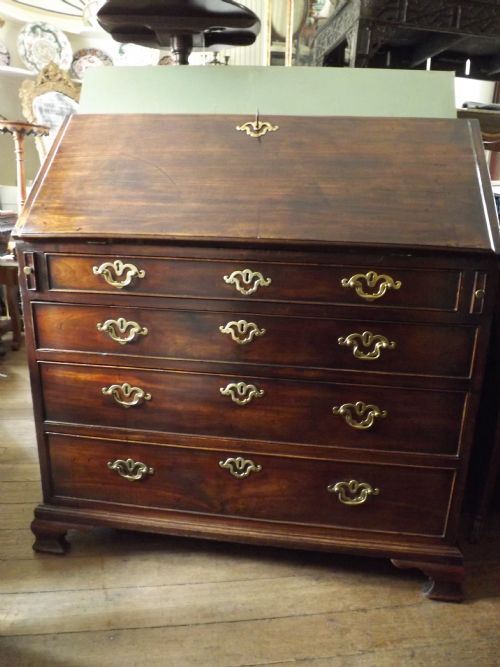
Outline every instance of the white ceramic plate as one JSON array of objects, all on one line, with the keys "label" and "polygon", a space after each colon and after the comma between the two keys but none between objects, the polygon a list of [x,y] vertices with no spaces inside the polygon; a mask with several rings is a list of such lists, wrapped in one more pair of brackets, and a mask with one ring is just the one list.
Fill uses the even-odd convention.
[{"label": "white ceramic plate", "polygon": [[[288,11],[288,3],[282,2],[273,2],[272,7],[272,30],[275,37],[280,41],[285,41],[287,31]],[[295,35],[300,31],[306,21],[309,9],[309,5],[307,0],[296,0],[294,3],[294,10],[293,33]]]},{"label": "white ceramic plate", "polygon": [[18,40],[18,51],[21,59],[27,68],[33,71],[41,71],[45,66],[51,62],[56,63],[62,70],[68,70],[71,64],[73,57],[71,46],[69,41],[64,33],[48,23],[42,22],[27,23],[19,33]]},{"label": "white ceramic plate", "polygon": [[0,40],[0,66],[8,66],[10,63],[10,54],[4,42]]},{"label": "white ceramic plate", "polygon": [[113,62],[110,56],[100,49],[87,48],[75,52],[71,67],[71,73],[74,78],[82,79],[86,70],[91,67],[108,66],[112,66]]},{"label": "white ceramic plate", "polygon": [[169,54],[164,54],[159,60],[157,64],[161,66],[170,66],[175,64],[173,56]]},{"label": "white ceramic plate", "polygon": [[118,49],[119,65],[134,66],[145,66],[156,65],[158,62],[160,53],[158,49],[153,49],[130,43],[122,43]]},{"label": "white ceramic plate", "polygon": [[337,0],[332,1],[328,2],[328,0],[317,0],[314,10],[314,15],[319,18],[319,17],[324,18],[328,17],[332,12],[333,14],[335,4],[337,4]]}]

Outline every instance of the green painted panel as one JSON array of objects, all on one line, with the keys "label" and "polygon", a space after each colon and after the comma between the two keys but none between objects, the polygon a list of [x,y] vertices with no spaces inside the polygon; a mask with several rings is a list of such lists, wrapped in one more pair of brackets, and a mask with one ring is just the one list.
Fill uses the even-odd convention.
[{"label": "green painted panel", "polygon": [[443,72],[337,68],[281,67],[186,67],[131,67],[93,68],[86,71],[81,100],[81,113],[153,113],[254,114],[258,109],[261,114],[322,116],[327,115],[449,118],[456,117],[454,98],[454,73]]}]

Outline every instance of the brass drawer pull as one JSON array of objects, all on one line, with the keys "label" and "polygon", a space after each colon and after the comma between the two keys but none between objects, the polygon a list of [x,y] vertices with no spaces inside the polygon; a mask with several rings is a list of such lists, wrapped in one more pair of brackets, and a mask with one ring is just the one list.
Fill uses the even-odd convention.
[{"label": "brass drawer pull", "polygon": [[131,458],[124,460],[118,459],[114,461],[109,461],[106,466],[111,470],[115,471],[122,477],[131,481],[137,481],[143,479],[146,475],[150,475],[154,474],[154,469],[141,462],[136,462]]},{"label": "brass drawer pull", "polygon": [[234,285],[236,290],[245,296],[253,294],[260,287],[267,287],[272,283],[271,278],[266,278],[259,272],[255,272],[247,268],[246,269],[234,271],[229,275],[224,276],[223,279],[226,284]]},{"label": "brass drawer pull", "polygon": [[227,469],[231,475],[240,479],[248,477],[253,472],[261,472],[262,466],[254,463],[252,460],[241,457],[231,458],[226,459],[225,461],[219,461],[219,466],[224,469]]},{"label": "brass drawer pull", "polygon": [[260,329],[257,324],[243,320],[239,320],[237,321],[230,321],[225,325],[219,327],[219,331],[224,334],[227,334],[231,336],[232,340],[241,345],[249,344],[256,337],[263,336],[266,332],[265,328]]},{"label": "brass drawer pull", "polygon": [[[354,333],[350,334],[345,337],[340,337],[338,340],[339,346],[353,347],[353,356],[362,360],[377,360],[381,355],[381,350],[386,349],[392,350],[396,348],[396,344],[394,341],[390,342],[387,338],[381,335],[367,331],[361,333]],[[374,347],[372,349],[364,352],[361,347],[366,349]]]},{"label": "brass drawer pull", "polygon": [[237,126],[236,129],[238,131],[246,132],[247,135],[253,138],[259,138],[266,135],[269,132],[274,132],[280,129],[278,125],[274,126],[270,123],[266,121],[261,121],[258,112],[254,121],[248,121],[241,126]]},{"label": "brass drawer pull", "polygon": [[[365,274],[356,274],[348,278],[343,278],[341,281],[342,286],[346,288],[354,288],[357,295],[368,301],[373,301],[384,296],[389,289],[399,290],[402,285],[402,281],[394,280],[391,276],[383,274],[379,275],[374,271],[369,271]],[[364,282],[371,292],[364,292]]]},{"label": "brass drawer pull", "polygon": [[103,387],[101,391],[105,395],[111,396],[116,402],[126,408],[138,405],[144,401],[148,401],[152,398],[151,394],[147,393],[140,387],[134,387],[127,383],[120,384],[122,385],[115,384],[108,387]]},{"label": "brass drawer pull", "polygon": [[148,329],[133,321],[128,321],[124,318],[118,318],[115,320],[110,319],[102,323],[97,323],[97,330],[105,333],[114,341],[122,345],[133,342],[140,336],[146,336],[148,333]]},{"label": "brass drawer pull", "polygon": [[333,414],[344,417],[347,424],[351,427],[358,430],[366,430],[371,428],[374,424],[377,418],[385,418],[388,414],[386,410],[381,410],[378,406],[371,404],[366,404],[360,400],[355,403],[347,403],[340,406],[334,406],[332,409]]},{"label": "brass drawer pull", "polygon": [[129,286],[134,278],[142,279],[146,275],[145,271],[130,263],[124,263],[120,260],[116,260],[112,262],[105,262],[99,266],[95,266],[92,268],[94,275],[102,275],[106,282],[111,286],[120,289]]},{"label": "brass drawer pull", "polygon": [[365,482],[359,482],[355,480],[351,480],[349,481],[340,481],[327,487],[328,492],[337,494],[339,501],[343,504],[350,506],[355,506],[364,504],[370,495],[379,495],[380,491],[378,488],[374,488],[369,484]]},{"label": "brass drawer pull", "polygon": [[220,393],[224,396],[230,396],[232,401],[241,406],[243,406],[251,402],[255,398],[261,398],[265,393],[263,389],[258,389],[255,385],[242,382],[230,383],[224,388],[220,388]]}]

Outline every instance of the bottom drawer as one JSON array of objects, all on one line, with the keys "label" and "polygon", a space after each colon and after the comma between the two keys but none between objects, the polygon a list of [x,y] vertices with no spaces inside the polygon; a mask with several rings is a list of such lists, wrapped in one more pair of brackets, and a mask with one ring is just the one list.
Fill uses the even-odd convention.
[{"label": "bottom drawer", "polygon": [[84,499],[163,509],[310,525],[323,525],[372,531],[436,536],[445,533],[448,508],[454,480],[454,471],[449,469],[421,468],[398,465],[353,463],[348,461],[318,460],[269,454],[240,455],[236,452],[131,443],[93,438],[50,434],[48,439],[53,497]]}]

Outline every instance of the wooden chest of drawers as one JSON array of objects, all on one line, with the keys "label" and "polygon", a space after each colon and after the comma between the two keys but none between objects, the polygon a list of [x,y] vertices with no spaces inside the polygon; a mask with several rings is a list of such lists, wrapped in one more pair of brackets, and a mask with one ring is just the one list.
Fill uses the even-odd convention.
[{"label": "wooden chest of drawers", "polygon": [[[237,130],[247,119],[224,117],[76,117],[64,128],[59,145],[39,179],[17,232],[30,363],[44,494],[33,523],[37,551],[64,552],[66,530],[103,525],[208,538],[385,556],[401,567],[418,567],[432,578],[427,594],[435,599],[460,600],[464,565],[456,540],[494,297],[498,240],[477,133],[466,121],[439,121],[272,118],[273,130],[257,139]],[[207,159],[218,160],[222,170],[213,174]],[[168,142],[157,141],[168,128]]]}]

